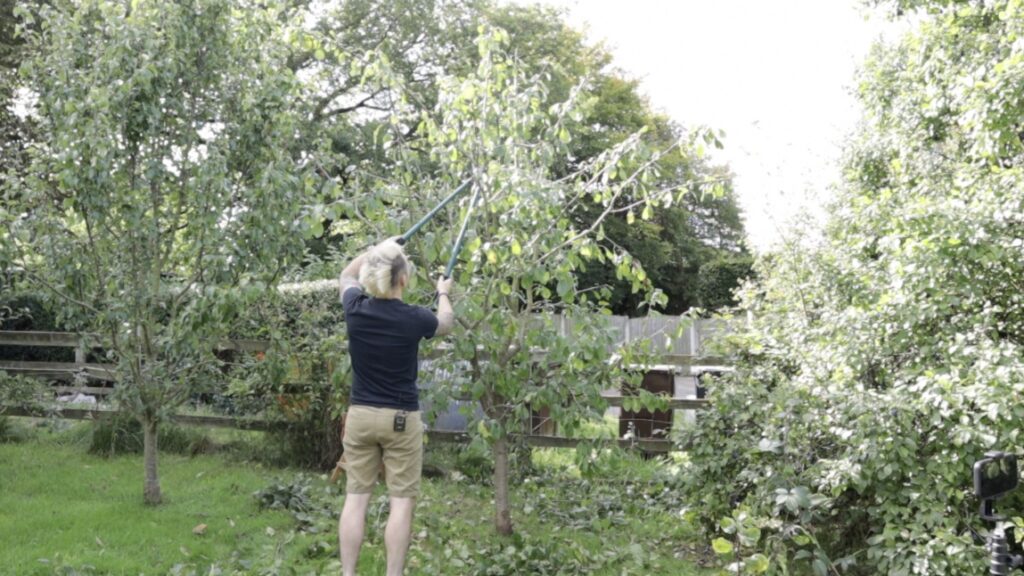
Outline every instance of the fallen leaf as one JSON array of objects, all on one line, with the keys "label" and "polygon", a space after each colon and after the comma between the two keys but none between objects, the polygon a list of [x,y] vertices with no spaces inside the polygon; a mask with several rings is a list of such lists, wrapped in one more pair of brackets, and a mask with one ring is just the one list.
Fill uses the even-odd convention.
[{"label": "fallen leaf", "polygon": [[97,536],[95,538],[95,543],[96,541],[97,545],[101,547],[101,548],[105,547],[105,545],[101,539]]}]

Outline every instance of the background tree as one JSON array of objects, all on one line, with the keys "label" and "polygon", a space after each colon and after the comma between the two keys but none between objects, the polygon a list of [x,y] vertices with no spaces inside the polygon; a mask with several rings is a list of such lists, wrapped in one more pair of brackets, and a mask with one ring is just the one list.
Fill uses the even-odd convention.
[{"label": "background tree", "polygon": [[[562,12],[544,6],[516,6],[498,2],[413,0],[379,3],[360,0],[341,4],[311,18],[317,21],[294,46],[293,66],[316,80],[307,84],[307,98],[314,110],[309,132],[322,135],[317,140],[328,143],[314,151],[318,162],[335,180],[328,193],[343,190],[363,197],[398,169],[382,148],[381,131],[390,131],[389,145],[416,145],[424,136],[417,121],[391,126],[389,118],[425,113],[435,115],[441,77],[471,74],[481,59],[473,39],[481,23],[508,31],[508,51],[516,56],[526,75],[541,78],[545,84],[544,107],[564,101],[585,78],[580,100],[594,100],[572,124],[573,138],[550,160],[555,173],[569,174],[642,129],[647,146],[667,148],[684,135],[684,129],[656,111],[639,93],[638,83],[613,67],[610,53],[601,46],[588,44],[583,34],[567,26]],[[624,249],[642,260],[655,286],[670,298],[660,311],[677,314],[697,304],[696,285],[700,265],[715,258],[746,253],[742,243],[743,227],[732,190],[730,172],[712,165],[697,148],[683,154],[677,151],[660,158],[657,170],[651,171],[652,187],[689,187],[693,194],[684,195],[679,203],[663,206],[642,225],[633,226],[627,210],[606,220],[604,246]],[[577,272],[585,287],[611,286],[610,305],[616,314],[643,314],[642,299],[632,296],[631,285],[616,278],[614,266],[595,261]],[[321,258],[343,250],[344,241],[360,226],[358,217],[349,217],[333,203],[338,197],[325,193],[322,214],[325,236],[308,241],[314,255]],[[584,228],[601,213],[580,209],[572,214]]]},{"label": "background tree", "polygon": [[[581,98],[591,100],[579,121],[573,125],[571,140],[555,161],[554,172],[570,173],[596,156],[644,129],[644,141],[653,148],[669,148],[685,134],[685,129],[654,109],[640,93],[639,82],[613,66],[612,56],[602,45],[589,44],[581,33],[567,26],[563,13],[548,7],[491,6],[487,13],[488,21],[510,32],[509,50],[522,61],[527,72],[547,78],[549,104],[564,100],[572,88],[586,79]],[[659,311],[678,314],[697,304],[696,287],[699,265],[717,256],[746,253],[742,241],[743,227],[732,190],[731,175],[726,169],[710,165],[700,145],[688,150],[678,149],[662,157],[648,176],[651,188],[685,188],[693,193],[682,195],[679,203],[663,205],[646,220],[637,223],[626,210],[603,221],[605,236],[602,244],[627,251],[643,262],[654,286],[669,298]],[[629,283],[616,278],[615,267],[607,263],[593,262],[577,272],[583,287],[611,286],[609,306],[617,314],[637,315],[646,313],[642,299],[633,295]],[[587,227],[600,212],[581,208],[573,213],[580,226]]]},{"label": "background tree", "polygon": [[242,299],[274,283],[283,268],[299,256],[304,229],[298,212],[309,182],[288,152],[297,137],[296,80],[286,65],[279,6],[265,3],[260,10],[242,9],[230,0],[195,0],[179,3],[90,1],[20,13],[41,26],[27,37],[35,55],[25,66],[28,86],[38,97],[38,141],[26,176],[4,183],[5,207],[0,213],[7,237],[3,248],[34,285],[61,298],[65,316],[79,316],[84,326],[99,331],[118,370],[118,401],[142,423],[145,437],[145,502],[153,504],[161,501],[156,452],[156,424],[187,397],[195,381],[217,377],[213,346],[226,333]]},{"label": "background tree", "polygon": [[881,3],[912,19],[913,29],[894,44],[876,46],[861,73],[860,95],[866,111],[863,126],[848,142],[844,183],[822,242],[794,238],[789,246],[758,264],[762,280],[744,295],[744,306],[753,313],[753,330],[736,337],[740,371],[726,384],[711,389],[715,407],[688,436],[693,450],[689,496],[708,505],[698,512],[722,553],[739,553],[738,566],[745,571],[777,573],[802,569],[821,574],[971,574],[985,571],[985,551],[972,537],[983,528],[970,487],[971,464],[991,448],[1020,453],[1022,413],[1017,399],[1024,390],[1024,243],[1022,112],[1024,108],[1024,49],[1018,40],[1024,32],[1024,7],[1018,1],[979,2],[927,1]]},{"label": "background tree", "polygon": [[18,25],[28,25],[20,20],[16,13],[19,6],[30,7],[39,3],[25,0],[0,0],[0,155],[4,160],[3,166],[0,170],[0,183],[23,172],[28,162],[26,149],[31,138],[31,121],[15,112],[15,107],[30,104],[17,101],[18,69],[27,54],[27,48],[23,39],[17,33]]},{"label": "background tree", "polygon": [[[725,168],[709,164],[703,144],[687,150],[677,150],[661,158],[649,178],[652,187],[686,189],[679,202],[662,206],[640,225],[634,225],[635,215],[627,210],[604,221],[605,244],[626,250],[644,263],[654,285],[668,296],[666,303],[655,308],[661,312],[679,314],[698,304],[697,287],[700,265],[716,258],[747,254],[743,239],[744,229],[732,187],[732,174]],[[652,147],[665,147],[682,136],[684,129],[664,116],[653,111],[650,103],[639,94],[638,82],[624,78],[621,71],[599,72],[590,93],[595,100],[594,106],[577,128],[569,157],[574,162],[584,162],[604,148],[615,145],[637,131],[646,130],[645,138]],[[631,294],[629,285],[616,278],[615,269],[606,263],[596,263],[580,271],[580,281],[587,287],[606,285],[612,288],[610,307],[615,313],[634,316],[646,313],[641,301]],[[596,214],[584,209],[574,215],[582,225],[588,223]],[[709,142],[718,148],[722,145],[716,138]]]},{"label": "background tree", "polygon": [[733,258],[719,258],[702,264],[698,272],[697,293],[697,299],[700,307],[706,310],[716,310],[737,305],[736,288],[753,276],[753,259],[749,257],[735,257]]}]

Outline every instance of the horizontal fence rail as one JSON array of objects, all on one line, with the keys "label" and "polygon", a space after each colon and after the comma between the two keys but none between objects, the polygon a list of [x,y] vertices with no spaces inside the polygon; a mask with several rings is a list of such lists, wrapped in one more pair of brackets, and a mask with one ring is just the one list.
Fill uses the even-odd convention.
[{"label": "horizontal fence rail", "polygon": [[[0,415],[7,416],[43,418],[53,417],[65,419],[80,420],[104,420],[128,413],[116,410],[71,408],[57,408],[49,409],[31,408],[19,406],[11,406],[0,409]],[[191,415],[179,414],[169,416],[170,420],[177,423],[210,427],[229,428],[247,430],[270,430],[286,428],[289,422],[284,421],[271,421],[225,416]]]},{"label": "horizontal fence rail", "polygon": [[[40,331],[8,331],[0,330],[0,345],[34,347],[95,348],[102,348],[107,346],[111,340],[94,333],[75,333]],[[271,344],[266,341],[250,339],[225,339],[218,343],[215,349],[220,350],[232,350],[248,352],[256,352],[267,351]]]},{"label": "horizontal fence rail", "polygon": [[[74,348],[76,362],[45,362],[0,360],[0,371],[53,381],[74,381],[77,385],[60,385],[51,387],[58,394],[85,394],[104,398],[113,394],[114,388],[87,385],[88,381],[116,383],[116,364],[85,363],[89,350],[105,348],[110,340],[97,334],[32,331],[0,331],[0,346]],[[654,317],[640,318],[610,317],[609,321],[619,343],[640,339],[650,339],[658,345],[669,343],[656,366],[635,366],[638,371],[656,370],[673,374],[677,377],[691,378],[703,373],[729,371],[726,358],[702,355],[705,340],[710,336],[728,332],[731,326],[721,321],[698,320],[681,330],[681,319],[672,317]],[[646,452],[667,452],[674,449],[671,440],[656,438],[579,438],[535,433],[542,428],[531,423],[529,434],[514,434],[533,447],[572,448],[582,443],[640,449]],[[288,427],[290,422],[226,416],[180,414],[169,417],[172,421],[187,425],[269,431]],[[53,417],[83,420],[99,420],[120,414],[117,410],[70,408],[36,409],[0,406],[0,416]],[[659,394],[666,410],[700,411],[710,407],[710,401],[704,398],[680,397],[675,393]],[[214,349],[256,353],[270,350],[271,342],[249,339],[229,339],[218,342]],[[429,429],[427,433],[428,441],[465,443],[471,438],[464,430]],[[609,407],[624,409],[636,396],[608,389],[601,396]],[[555,314],[554,321],[561,336],[572,337],[575,322],[571,319]],[[426,362],[445,355],[452,347],[443,344],[426,349],[421,356]],[[630,419],[647,418],[649,413],[644,410],[639,413],[625,413]],[[535,356],[539,362],[545,351],[537,350]]]},{"label": "horizontal fence rail", "polygon": [[[660,398],[667,401],[669,410],[703,410],[709,408],[712,403],[706,399],[701,399],[670,397],[665,396]],[[602,394],[602,398],[607,402],[609,407],[622,407],[625,400],[636,398],[637,396]]]},{"label": "horizontal fence rail", "polygon": [[76,375],[81,375],[93,380],[116,381],[116,366],[111,364],[24,361],[0,360],[0,370],[13,374],[41,378],[59,380],[73,380]]},{"label": "horizontal fence rail", "polygon": [[[667,440],[646,439],[580,438],[535,435],[513,434],[513,437],[524,438],[527,445],[542,448],[574,448],[580,444],[592,444],[602,446],[616,445],[626,449],[635,448],[650,452],[666,453],[673,450],[673,443]],[[291,423],[284,421],[272,421],[224,416],[192,415],[179,414],[168,417],[175,423],[198,426],[263,431],[286,429]],[[75,420],[100,421],[128,413],[113,410],[69,408],[37,409],[13,406],[0,409],[0,416],[43,418],[52,417]],[[437,430],[428,429],[424,432],[428,442],[449,443],[468,443],[472,440],[468,433],[461,431]]]}]

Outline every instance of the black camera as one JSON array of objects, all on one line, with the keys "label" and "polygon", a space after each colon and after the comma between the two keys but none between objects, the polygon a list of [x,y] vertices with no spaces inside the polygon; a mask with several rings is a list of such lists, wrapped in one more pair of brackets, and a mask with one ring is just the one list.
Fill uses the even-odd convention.
[{"label": "black camera", "polygon": [[995,513],[995,501],[1016,489],[1019,481],[1017,455],[1003,452],[989,452],[973,465],[974,493],[981,501],[980,515],[982,519],[995,523],[993,530],[988,534],[986,546],[990,554],[989,575],[1008,575],[1010,571],[1024,567],[1024,549],[1015,537],[1013,527],[1004,525],[1005,518]]},{"label": "black camera", "polygon": [[974,481],[975,495],[982,500],[995,500],[1013,491],[1018,485],[1018,464],[1016,455],[1002,452],[988,452],[985,457],[974,464]]}]

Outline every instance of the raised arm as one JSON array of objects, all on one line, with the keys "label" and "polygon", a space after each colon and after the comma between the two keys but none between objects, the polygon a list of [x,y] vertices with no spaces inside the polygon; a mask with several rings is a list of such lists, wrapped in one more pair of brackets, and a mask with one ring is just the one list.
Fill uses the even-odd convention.
[{"label": "raised arm", "polygon": [[339,297],[343,296],[344,292],[351,287],[359,287],[359,273],[365,259],[366,253],[360,255],[350,262],[342,271],[340,277],[340,284]]},{"label": "raised arm", "polygon": [[438,307],[437,311],[438,325],[436,332],[436,336],[444,336],[450,333],[454,327],[455,321],[455,317],[449,294],[452,287],[453,281],[450,277],[446,279],[443,275],[438,278],[437,284],[438,300]]}]

